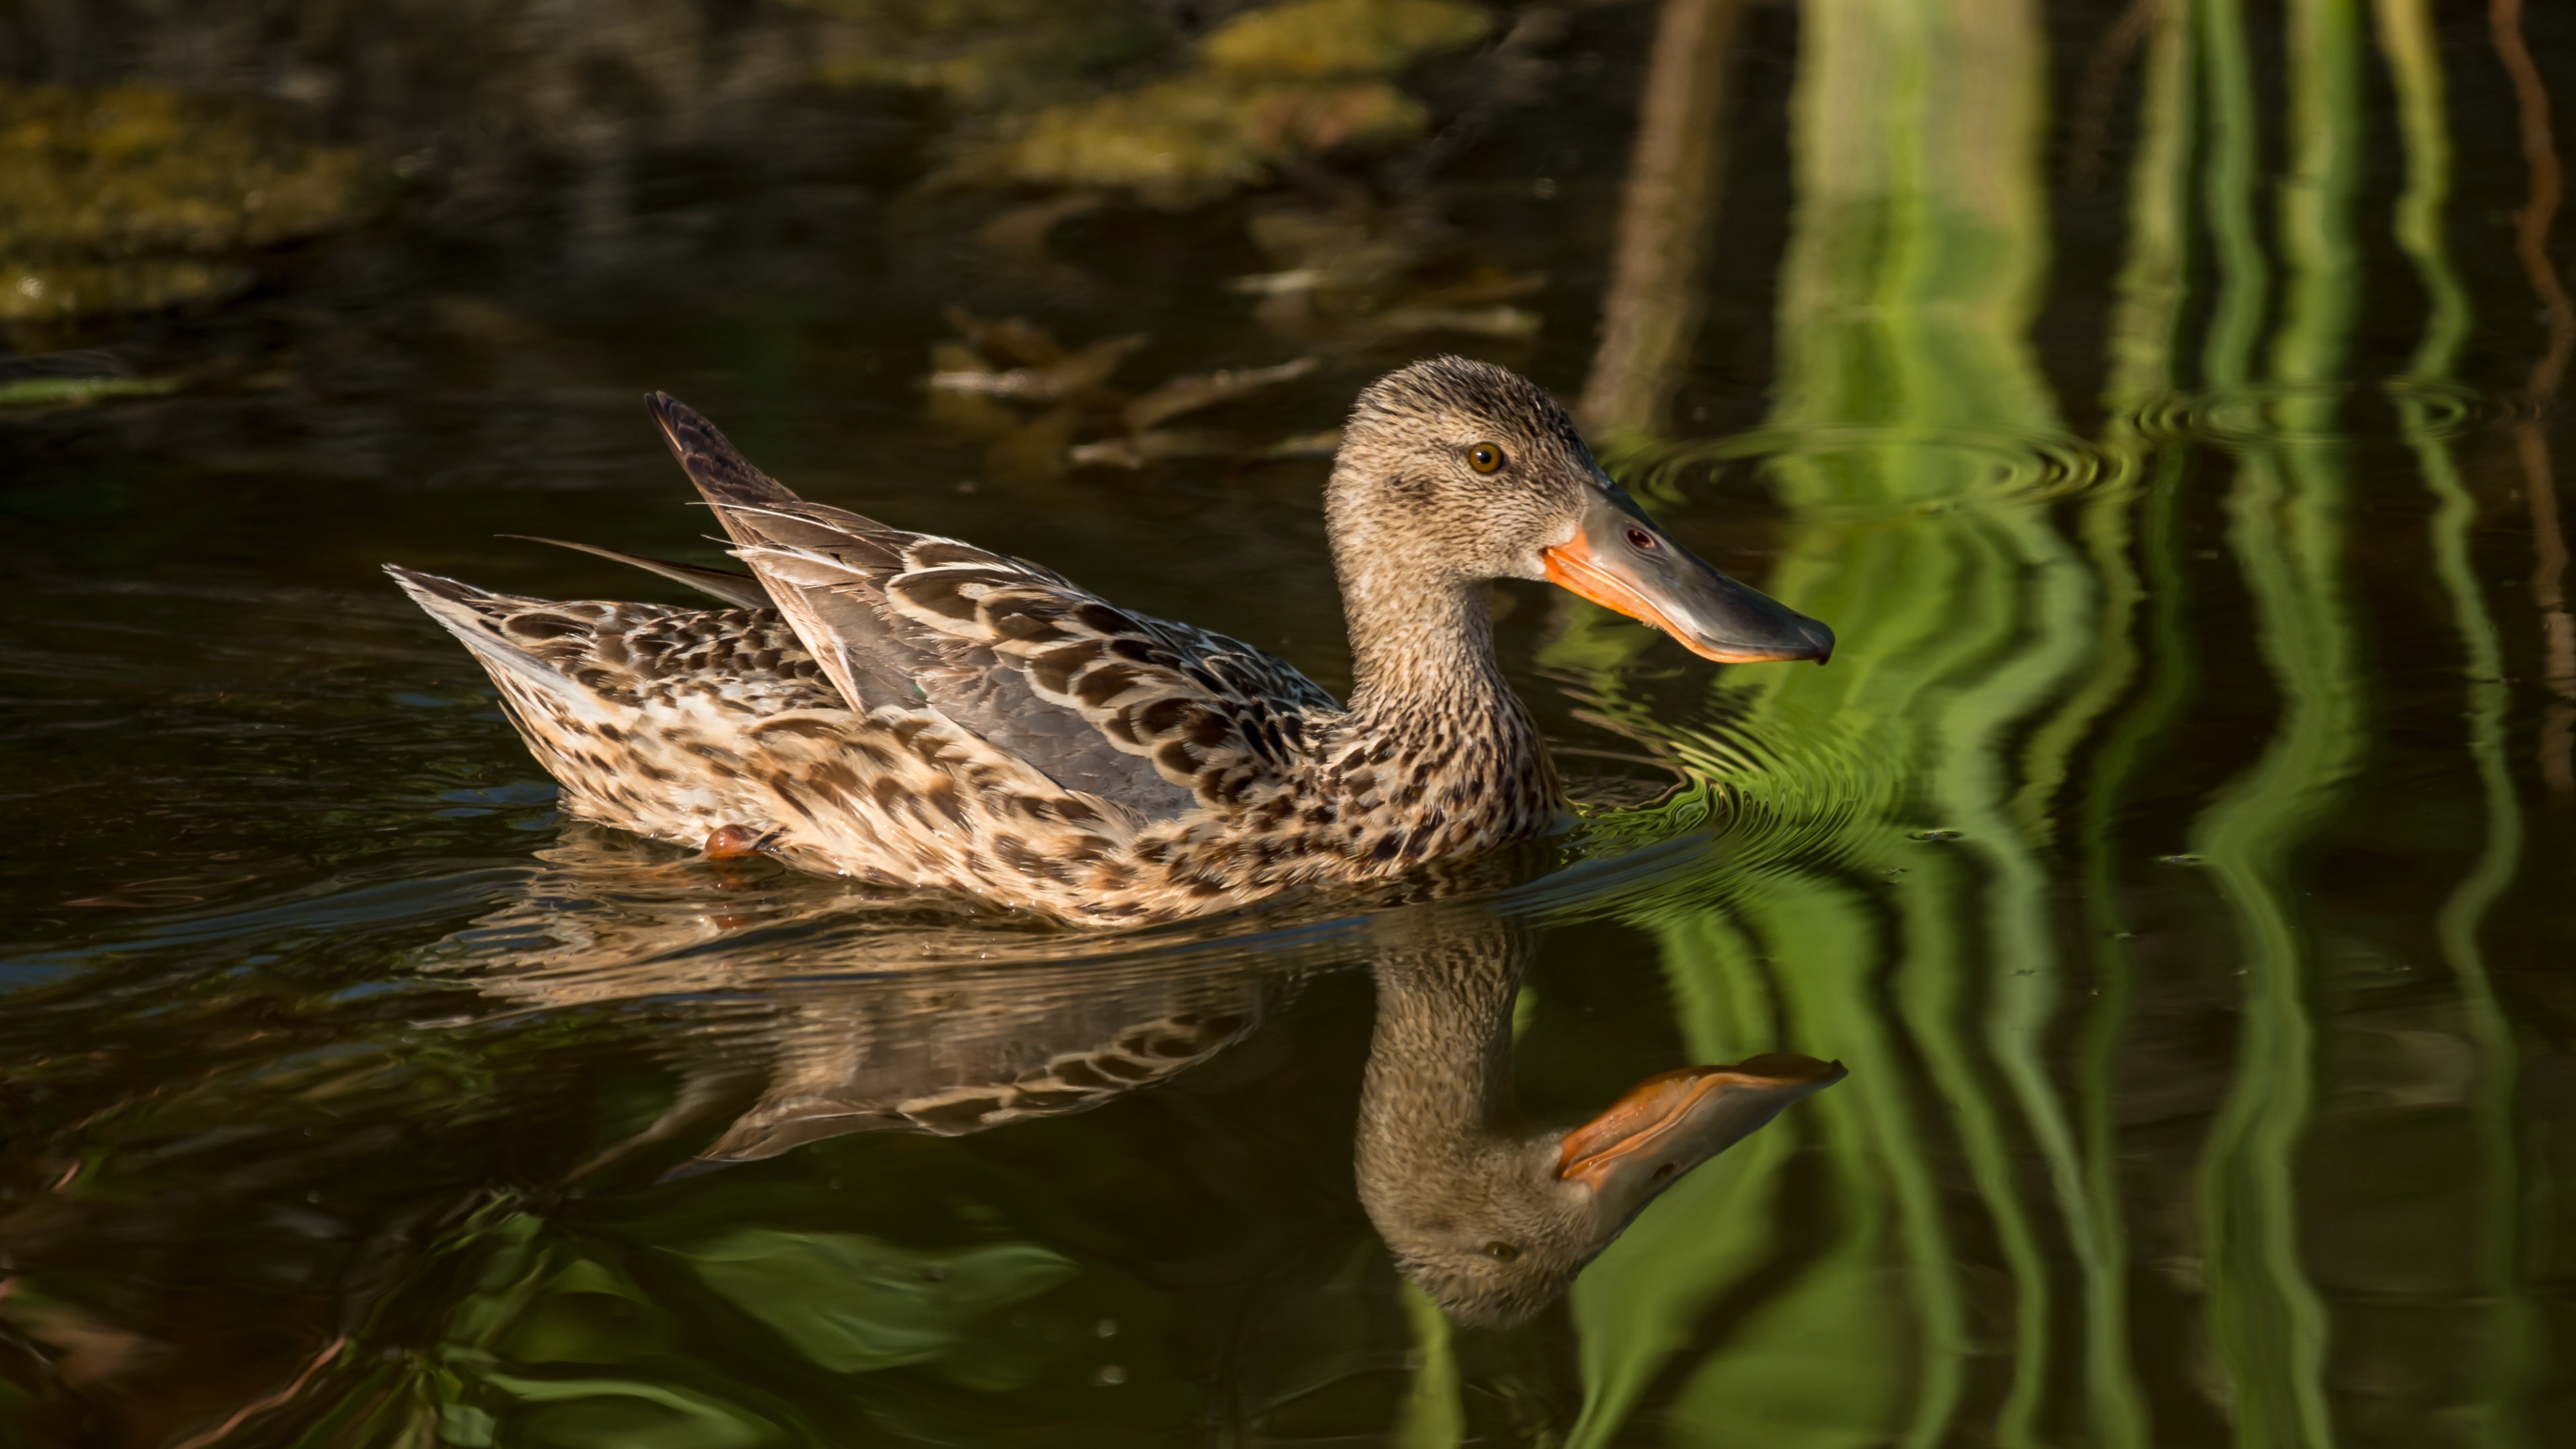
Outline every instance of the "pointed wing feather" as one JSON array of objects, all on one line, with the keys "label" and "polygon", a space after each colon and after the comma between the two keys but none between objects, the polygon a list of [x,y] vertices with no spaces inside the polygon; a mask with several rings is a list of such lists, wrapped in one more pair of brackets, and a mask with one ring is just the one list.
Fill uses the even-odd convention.
[{"label": "pointed wing feather", "polygon": [[710,595],[740,609],[764,609],[773,607],[773,600],[754,576],[611,550],[601,546],[531,535],[504,534],[500,537],[538,542],[586,553],[648,571]]},{"label": "pointed wing feather", "polygon": [[[657,392],[648,405],[672,452],[738,546],[829,547],[864,563],[870,534],[886,530],[861,516],[808,504],[748,462],[711,424],[675,400]],[[889,635],[878,612],[866,600],[833,591],[838,578],[815,578],[811,569],[754,564],[754,575],[854,708],[864,711],[889,704],[917,707],[921,700],[910,679],[921,663]]]},{"label": "pointed wing feather", "polygon": [[1111,799],[1151,819],[1168,819],[1199,807],[1235,809],[1255,803],[1300,745],[1308,717],[1339,710],[1330,696],[1282,662],[1229,638],[1122,612],[1045,568],[949,539],[895,530],[853,513],[800,500],[741,458],[712,426],[672,399],[656,395],[652,407],[670,446],[815,656],[903,691],[912,708],[925,702],[959,725],[1029,762],[1064,786]]}]

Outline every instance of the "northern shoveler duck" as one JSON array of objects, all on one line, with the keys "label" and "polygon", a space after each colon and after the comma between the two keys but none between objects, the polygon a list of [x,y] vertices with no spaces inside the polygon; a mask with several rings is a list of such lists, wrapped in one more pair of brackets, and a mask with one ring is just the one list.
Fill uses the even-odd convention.
[{"label": "northern shoveler duck", "polygon": [[751,465],[704,419],[665,395],[649,401],[668,444],[730,535],[749,576],[591,549],[686,582],[726,601],[726,610],[510,597],[393,565],[388,572],[484,663],[528,746],[561,784],[567,812],[715,854],[763,852],[795,866],[910,887],[953,889],[1080,926],[1159,922],[1233,908],[1294,887],[1385,878],[1423,861],[1481,853],[1549,828],[1562,802],[1536,725],[1506,683],[1492,648],[1487,581],[1543,578],[1660,629],[1715,660],[1825,660],[1834,645],[1829,629],[1722,575],[1671,539],[1601,470],[1561,407],[1531,382],[1491,365],[1441,357],[1386,376],[1359,395],[1325,493],[1326,517],[1356,664],[1347,706],[1273,656],[1231,638],[1120,610],[1044,566],[802,500]]}]

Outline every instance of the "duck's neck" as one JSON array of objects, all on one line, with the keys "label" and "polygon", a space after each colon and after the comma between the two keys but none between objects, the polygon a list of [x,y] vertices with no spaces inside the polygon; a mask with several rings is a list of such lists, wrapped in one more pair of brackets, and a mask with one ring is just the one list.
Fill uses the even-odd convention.
[{"label": "duck's neck", "polygon": [[1408,579],[1399,569],[1344,557],[1337,560],[1347,624],[1354,652],[1354,712],[1393,715],[1483,703],[1508,694],[1494,653],[1489,585],[1477,581]]},{"label": "duck's neck", "polygon": [[1409,1216],[1404,1199],[1427,1186],[1435,1196],[1474,1176],[1479,1158],[1514,1147],[1494,1121],[1510,1104],[1512,1010],[1525,952],[1513,929],[1498,921],[1439,922],[1440,930],[1421,929],[1422,940],[1380,943],[1376,964],[1377,1018],[1363,1085],[1357,1146],[1358,1183],[1372,1211]]},{"label": "duck's neck", "polygon": [[1505,680],[1494,652],[1491,587],[1486,581],[1419,576],[1371,546],[1370,532],[1356,528],[1336,540],[1336,564],[1354,657],[1354,681],[1345,740],[1377,746],[1371,756],[1491,777],[1496,784],[1527,784],[1552,801],[1554,781],[1534,723]]}]

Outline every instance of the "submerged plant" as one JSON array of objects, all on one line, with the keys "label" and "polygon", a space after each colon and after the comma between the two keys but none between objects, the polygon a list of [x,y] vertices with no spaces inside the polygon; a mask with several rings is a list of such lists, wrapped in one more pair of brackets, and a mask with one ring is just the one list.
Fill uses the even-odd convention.
[{"label": "submerged plant", "polygon": [[1033,5],[1021,0],[961,0],[907,5],[890,0],[811,0],[871,25],[884,44],[824,68],[838,82],[905,84],[939,91],[961,106],[993,112],[986,135],[961,147],[941,176],[951,184],[1123,188],[1154,204],[1177,207],[1203,202],[1261,178],[1276,165],[1350,146],[1380,146],[1421,134],[1427,114],[1392,78],[1422,58],[1476,43],[1491,27],[1487,11],[1459,0],[1296,0],[1235,16],[1208,33],[1178,70],[1087,97],[1072,96],[1086,75],[1150,55],[1158,47],[1141,7],[1120,3]]},{"label": "submerged plant", "polygon": [[1098,71],[1148,56],[1168,43],[1169,35],[1148,6],[1136,0],[799,0],[803,5],[855,23],[864,42],[857,50],[824,62],[824,79],[844,85],[892,85],[939,92],[954,104],[972,110],[1020,110],[1068,98]]},{"label": "submerged plant", "polygon": [[246,255],[257,248],[346,227],[366,214],[370,200],[361,152],[302,142],[262,107],[148,86],[0,85],[0,321],[27,325],[232,296],[252,279]]}]

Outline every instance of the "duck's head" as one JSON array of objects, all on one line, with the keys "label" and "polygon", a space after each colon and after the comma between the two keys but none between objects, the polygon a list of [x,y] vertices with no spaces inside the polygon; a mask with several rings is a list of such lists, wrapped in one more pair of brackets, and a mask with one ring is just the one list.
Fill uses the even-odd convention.
[{"label": "duck's head", "polygon": [[1563,409],[1544,390],[1502,367],[1444,356],[1387,375],[1361,393],[1346,429],[1327,498],[1327,513],[1346,585],[1410,589],[1506,578],[1548,579],[1591,601],[1659,628],[1695,652],[1717,661],[1826,660],[1835,645],[1831,629],[1718,572],[1670,537],[1601,469]]},{"label": "duck's head", "polygon": [[1467,1324],[1502,1327],[1523,1320],[1562,1294],[1576,1272],[1609,1245],[1650,1201],[1698,1165],[1760,1128],[1790,1104],[1843,1078],[1842,1065],[1791,1054],[1770,1054],[1732,1065],[1685,1068],[1647,1079],[1603,1115],[1568,1132],[1521,1138],[1485,1136],[1454,1155],[1426,1147],[1417,1162],[1403,1161],[1402,1132],[1363,1137],[1360,1183],[1363,1201],[1401,1269],[1453,1318]]}]

